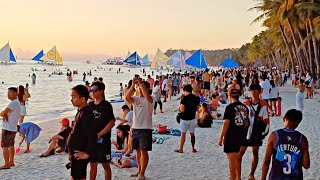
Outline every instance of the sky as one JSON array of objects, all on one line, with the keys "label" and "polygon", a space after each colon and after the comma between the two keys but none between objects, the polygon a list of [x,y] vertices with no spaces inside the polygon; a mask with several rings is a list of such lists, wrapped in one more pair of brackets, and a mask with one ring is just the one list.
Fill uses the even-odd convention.
[{"label": "sky", "polygon": [[147,53],[154,54],[159,47],[163,52],[170,48],[177,49],[181,48],[189,50],[202,49],[210,49],[239,48],[244,44],[251,41],[252,37],[262,31],[261,23],[250,24],[260,13],[247,10],[257,4],[257,0],[28,0],[11,0],[9,1],[0,1],[0,46],[4,45],[9,41],[14,52],[18,57],[30,59],[40,50],[49,51],[55,44],[63,58],[74,60],[90,58],[96,59],[112,56],[126,56],[128,51],[132,52],[136,51],[142,56]]}]

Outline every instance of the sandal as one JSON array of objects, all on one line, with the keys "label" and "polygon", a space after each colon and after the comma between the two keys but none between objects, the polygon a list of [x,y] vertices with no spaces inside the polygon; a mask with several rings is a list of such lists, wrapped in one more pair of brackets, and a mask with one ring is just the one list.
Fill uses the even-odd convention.
[{"label": "sandal", "polygon": [[182,153],[184,152],[179,150],[181,149],[178,149],[174,150],[174,152],[181,153]]}]

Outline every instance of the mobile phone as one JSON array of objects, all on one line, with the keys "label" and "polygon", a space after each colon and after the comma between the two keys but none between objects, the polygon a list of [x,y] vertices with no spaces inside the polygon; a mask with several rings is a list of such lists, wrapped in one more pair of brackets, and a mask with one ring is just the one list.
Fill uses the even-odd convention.
[{"label": "mobile phone", "polygon": [[139,75],[137,74],[135,74],[135,78],[139,78]]},{"label": "mobile phone", "polygon": [[101,144],[103,142],[103,138],[99,138],[97,141],[97,143]]}]

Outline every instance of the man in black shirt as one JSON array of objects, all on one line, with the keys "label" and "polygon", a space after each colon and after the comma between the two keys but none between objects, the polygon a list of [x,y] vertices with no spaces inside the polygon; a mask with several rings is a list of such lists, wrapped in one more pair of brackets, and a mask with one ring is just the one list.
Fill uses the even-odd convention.
[{"label": "man in black shirt", "polygon": [[187,131],[191,132],[190,133],[191,138],[192,152],[197,152],[194,146],[195,146],[195,136],[194,134],[196,125],[196,121],[195,116],[198,109],[200,103],[200,99],[194,95],[192,93],[192,86],[189,84],[183,88],[185,95],[181,100],[179,108],[180,114],[179,113],[180,119],[180,126],[182,134],[181,133],[180,144],[180,148],[174,151],[179,153],[183,153],[183,148],[185,141]]},{"label": "man in black shirt", "polygon": [[89,92],[87,88],[83,85],[78,85],[73,87],[71,93],[71,97],[72,97],[71,101],[74,107],[78,107],[78,111],[75,118],[73,125],[72,130],[68,139],[69,158],[71,167],[71,175],[70,179],[86,179],[86,175],[87,165],[90,159],[94,159],[95,148],[97,140],[97,132],[95,129],[95,120],[92,109],[88,106],[87,101],[89,97]]},{"label": "man in black shirt", "polygon": [[245,138],[246,133],[245,128],[249,124],[248,117],[249,111],[246,105],[240,102],[239,101],[239,97],[241,93],[238,89],[232,89],[230,93],[231,104],[226,107],[224,115],[224,123],[221,132],[219,140],[219,145],[224,147],[224,151],[227,155],[229,162],[230,179],[234,180],[235,179],[241,179],[241,162],[238,158],[240,150],[241,145]]},{"label": "man in black shirt", "polygon": [[112,176],[111,171],[110,165],[109,163],[111,159],[111,130],[115,123],[115,119],[112,106],[109,102],[105,100],[104,95],[105,86],[103,82],[98,81],[92,83],[90,93],[91,91],[94,101],[90,102],[89,105],[93,110],[96,122],[95,125],[95,129],[97,130],[98,134],[97,133],[98,140],[96,144],[95,158],[90,159],[90,180],[96,179],[98,163],[102,163],[104,170],[105,179],[110,180]]}]

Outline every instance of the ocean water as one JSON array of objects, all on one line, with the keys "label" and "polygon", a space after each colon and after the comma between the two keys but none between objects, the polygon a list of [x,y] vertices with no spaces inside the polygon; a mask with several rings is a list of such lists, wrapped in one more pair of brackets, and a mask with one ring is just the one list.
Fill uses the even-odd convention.
[{"label": "ocean water", "polygon": [[[87,81],[92,82],[94,77],[103,77],[106,87],[105,94],[107,99],[120,99],[115,95],[118,95],[120,87],[119,83],[127,84],[129,80],[133,78],[136,73],[142,75],[141,68],[132,68],[115,65],[103,65],[99,63],[93,64],[89,64],[78,62],[65,62],[63,66],[54,66],[39,64],[30,60],[30,61],[24,60],[26,61],[18,61],[18,63],[13,65],[0,65],[0,109],[1,111],[5,109],[10,101],[7,97],[7,89],[12,86],[16,87],[29,83],[29,93],[31,94],[31,98],[26,102],[27,110],[27,116],[25,117],[25,121],[29,121],[37,123],[46,121],[57,120],[63,117],[74,116],[76,112],[76,108],[71,105],[70,89],[74,86],[80,84],[84,84],[82,74],[91,70],[93,76],[87,76]],[[73,75],[73,81],[69,82],[66,75],[67,69],[74,70],[78,70],[78,74]],[[36,84],[32,84],[31,76],[34,72],[37,77]],[[62,71],[64,75],[54,75],[48,76],[53,72],[58,70]],[[147,74],[151,74],[151,69],[148,67],[146,68]],[[117,69],[121,68],[122,73],[117,74]]]}]

